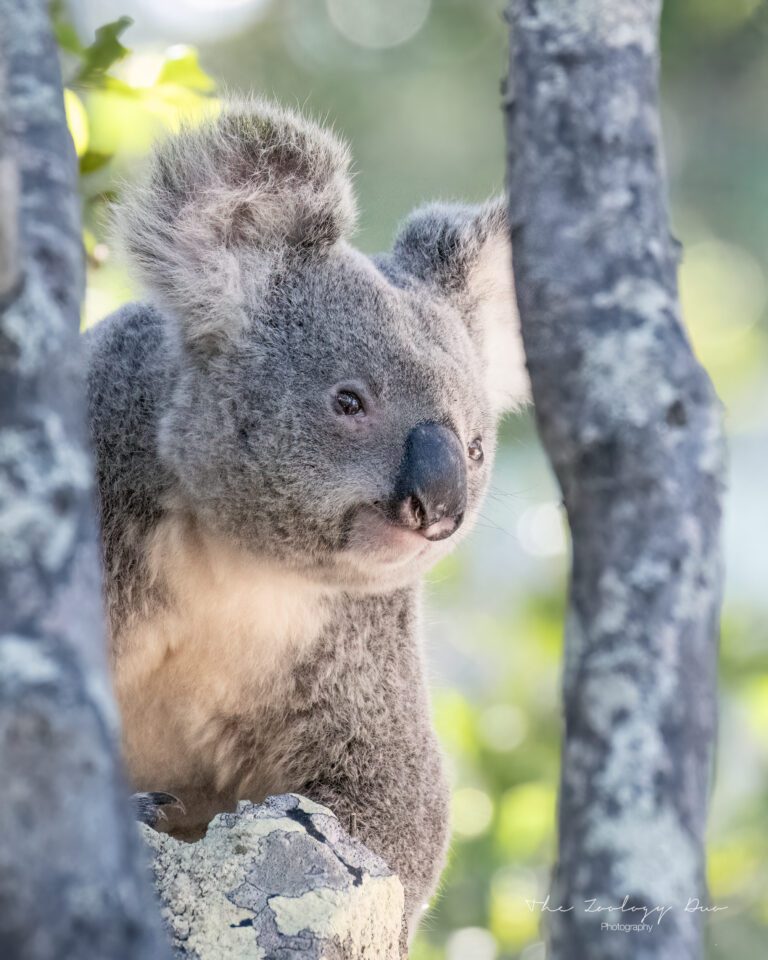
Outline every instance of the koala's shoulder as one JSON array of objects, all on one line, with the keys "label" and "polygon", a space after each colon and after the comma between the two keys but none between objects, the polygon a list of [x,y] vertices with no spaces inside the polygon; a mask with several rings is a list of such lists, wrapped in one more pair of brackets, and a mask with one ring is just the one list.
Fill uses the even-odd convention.
[{"label": "koala's shoulder", "polygon": [[92,445],[95,453],[102,492],[108,489],[113,499],[124,485],[134,491],[145,489],[150,477],[157,478],[156,447],[157,424],[173,382],[173,354],[166,340],[163,316],[150,306],[136,303],[127,305],[102,321],[86,334],[88,412]]},{"label": "koala's shoulder", "polygon": [[89,379],[98,375],[100,368],[107,365],[116,372],[131,374],[143,366],[148,357],[156,356],[158,350],[164,348],[163,317],[154,307],[143,303],[128,303],[104,319],[86,332],[84,338]]},{"label": "koala's shoulder", "polygon": [[144,397],[146,402],[157,391],[158,381],[168,374],[171,361],[165,337],[163,318],[157,310],[147,304],[133,303],[125,306],[106,318],[85,334],[88,395],[91,417],[111,411],[116,413],[134,405],[136,398]]}]

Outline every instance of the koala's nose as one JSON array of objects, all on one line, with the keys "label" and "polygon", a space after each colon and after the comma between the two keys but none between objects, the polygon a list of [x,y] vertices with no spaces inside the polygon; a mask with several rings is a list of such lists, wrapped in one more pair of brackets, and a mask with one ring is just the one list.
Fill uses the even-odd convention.
[{"label": "koala's nose", "polygon": [[464,450],[456,434],[445,426],[430,421],[415,426],[408,436],[395,487],[395,496],[399,521],[420,532],[429,540],[441,540],[451,535],[461,524],[466,507],[467,485],[467,471]]}]

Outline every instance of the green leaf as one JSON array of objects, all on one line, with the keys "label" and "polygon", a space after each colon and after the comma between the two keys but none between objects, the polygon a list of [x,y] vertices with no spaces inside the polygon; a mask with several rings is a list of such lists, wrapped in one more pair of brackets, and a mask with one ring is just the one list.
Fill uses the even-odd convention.
[{"label": "green leaf", "polygon": [[101,92],[106,92],[136,100],[141,98],[146,95],[146,89],[142,88],[133,87],[129,84],[113,76],[104,76],[100,86]]},{"label": "green leaf", "polygon": [[54,31],[57,42],[60,48],[69,53],[79,56],[83,55],[84,49],[73,26],[64,22],[54,24]]},{"label": "green leaf", "polygon": [[200,92],[211,92],[215,86],[215,82],[200,66],[197,52],[193,47],[182,46],[171,50],[179,50],[176,54],[172,54],[164,63],[157,80],[157,84],[173,84]]},{"label": "green leaf", "polygon": [[50,5],[50,15],[55,36],[60,49],[77,56],[82,56],[84,48],[73,25],[66,18],[66,10],[62,0],[54,0]]},{"label": "green leaf", "polygon": [[80,159],[79,164],[79,169],[81,174],[88,174],[98,171],[111,161],[113,154],[107,153],[102,153],[88,150]]},{"label": "green leaf", "polygon": [[130,18],[124,16],[113,22],[104,25],[97,30],[94,42],[82,52],[83,64],[76,78],[78,83],[87,84],[99,81],[113,64],[124,58],[130,51],[121,44],[119,38],[134,21]]}]

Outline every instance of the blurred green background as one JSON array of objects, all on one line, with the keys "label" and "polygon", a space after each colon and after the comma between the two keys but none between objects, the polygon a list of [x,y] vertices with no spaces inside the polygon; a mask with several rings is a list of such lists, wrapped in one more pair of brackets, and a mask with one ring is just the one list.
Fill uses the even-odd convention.
[{"label": "blurred green background", "polygon": [[[396,224],[415,205],[435,197],[480,200],[503,186],[504,151],[498,87],[505,68],[506,32],[498,0],[76,0],[53,6],[65,73],[69,123],[80,155],[89,268],[84,323],[91,324],[135,294],[108,241],[105,214],[122,181],[133,176],[154,136],[185,118],[214,110],[222,92],[257,91],[325,118],[350,140],[355,158],[361,219],[358,242],[367,252],[387,247]],[[708,918],[708,960],[763,956],[768,932],[768,500],[765,494],[768,459],[768,4],[759,0],[669,0],[663,20],[663,113],[674,228],[685,249],[680,279],[685,318],[699,356],[709,369],[726,407],[732,457],[725,534],[728,579],[722,636],[720,745],[709,837],[709,876],[713,903],[728,908]],[[558,695],[567,541],[554,484],[538,447],[529,415],[507,422],[491,495],[472,540],[430,576],[427,624],[436,721],[455,775],[453,834],[449,868],[414,949],[414,960],[543,960],[541,918],[525,904],[546,894],[553,855],[560,726]]]}]

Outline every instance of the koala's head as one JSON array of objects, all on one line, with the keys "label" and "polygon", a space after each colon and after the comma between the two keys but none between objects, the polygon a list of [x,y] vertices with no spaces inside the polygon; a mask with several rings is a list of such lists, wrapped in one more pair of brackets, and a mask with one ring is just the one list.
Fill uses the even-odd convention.
[{"label": "koala's head", "polygon": [[517,326],[506,215],[501,200],[478,207],[434,204],[418,210],[404,222],[389,253],[369,259],[347,243],[355,218],[347,149],[334,135],[283,109],[251,101],[232,103],[207,125],[183,131],[155,149],[145,182],[129,194],[118,217],[123,240],[166,321],[177,359],[172,401],[159,430],[160,453],[177,477],[180,501],[206,528],[257,554],[347,588],[378,590],[409,582],[451,548],[476,517],[492,464],[499,415],[525,398],[527,384]]}]

